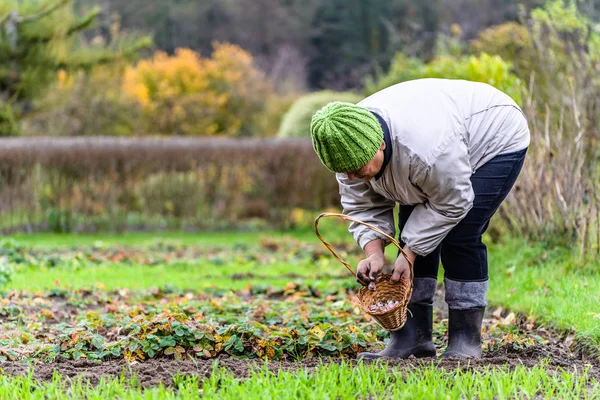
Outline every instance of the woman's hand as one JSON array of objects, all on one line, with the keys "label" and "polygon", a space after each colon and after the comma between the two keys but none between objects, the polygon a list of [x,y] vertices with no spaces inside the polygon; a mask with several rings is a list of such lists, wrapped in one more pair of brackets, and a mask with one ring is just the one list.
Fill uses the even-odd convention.
[{"label": "woman's hand", "polygon": [[[410,266],[403,254],[400,254],[396,260],[394,266],[393,275],[392,273],[391,281],[396,282],[400,281],[402,279],[410,279]],[[409,259],[414,266],[414,262],[416,255],[408,246],[404,246],[404,250],[407,255]]]},{"label": "woman's hand", "polygon": [[383,254],[377,254],[375,253],[360,261],[357,268],[357,281],[364,286],[368,286],[372,282],[376,282],[377,277],[383,269],[385,261]]},{"label": "woman's hand", "polygon": [[364,248],[367,258],[360,261],[357,267],[357,281],[364,286],[369,286],[370,283],[375,283],[378,275],[383,269],[385,261],[384,252],[385,242],[381,239],[376,239],[366,244]]}]

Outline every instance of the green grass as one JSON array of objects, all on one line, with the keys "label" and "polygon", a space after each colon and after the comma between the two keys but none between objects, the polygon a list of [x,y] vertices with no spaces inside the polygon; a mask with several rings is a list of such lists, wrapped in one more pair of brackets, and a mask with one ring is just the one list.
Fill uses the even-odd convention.
[{"label": "green grass", "polygon": [[[256,283],[271,285],[275,287],[282,287],[291,282],[299,281],[320,288],[328,285],[332,278],[326,280],[318,279],[319,271],[313,266],[280,263],[259,268],[252,265],[228,264],[220,266],[210,265],[179,265],[175,266],[161,265],[152,266],[115,264],[76,269],[68,268],[24,268],[13,275],[12,282],[5,288],[10,289],[34,291],[39,290],[47,290],[57,287],[75,289],[99,285],[108,290],[113,290],[118,288],[143,289],[168,285],[183,289],[197,290],[201,291],[208,288],[239,290]],[[250,273],[259,274],[260,278],[233,279],[232,275]],[[346,280],[351,283],[353,279],[349,273],[347,278],[339,271],[332,271],[340,275],[340,280]],[[289,273],[298,274],[301,278],[293,278],[282,276]]]},{"label": "green grass", "polygon": [[600,398],[600,385],[595,381],[589,379],[587,371],[572,372],[563,370],[549,371],[545,365],[531,367],[519,366],[513,369],[507,367],[491,368],[475,371],[465,366],[455,370],[443,370],[431,364],[415,369],[388,369],[385,364],[351,366],[344,363],[319,366],[312,374],[305,370],[270,372],[264,367],[252,372],[247,380],[240,381],[224,370],[213,369],[211,377],[200,382],[198,377],[174,376],[175,388],[156,387],[143,390],[137,387],[135,379],[116,378],[111,380],[103,380],[98,386],[90,386],[77,379],[73,385],[57,376],[49,383],[36,383],[31,376],[13,378],[0,375],[0,398],[52,399],[73,398],[100,399],[108,398],[131,399],[196,399],[201,395],[207,399],[357,399],[424,399],[439,398],[452,399],[467,398],[496,399],[519,398],[572,398],[595,399]]},{"label": "green grass", "polygon": [[[274,238],[295,239],[321,245],[312,227],[290,230],[244,231],[212,232],[180,232],[176,231],[154,232],[136,232],[114,233],[84,234],[50,233],[21,233],[8,236],[21,244],[36,247],[50,247],[90,246],[98,242],[106,244],[115,244],[131,246],[145,246],[150,245],[158,240],[164,240],[175,241],[182,244],[216,246],[233,246],[237,244],[256,245],[260,243],[261,238]],[[326,241],[337,241],[354,242],[350,234],[349,234],[343,221],[324,218],[319,223],[319,230]]]},{"label": "green grass", "polygon": [[[214,271],[207,271],[207,268],[179,267],[173,268],[162,265],[149,267],[145,266],[134,266],[108,265],[89,269],[71,270],[57,268],[44,271],[36,270],[30,270],[15,274],[11,283],[7,288],[12,289],[33,291],[50,289],[56,286],[72,288],[80,288],[100,285],[108,290],[113,290],[118,288],[143,289],[168,285],[183,289],[201,290],[209,288],[239,290],[257,281],[253,279],[232,280],[231,274],[218,276],[214,276]],[[283,286],[295,279],[285,278],[277,278],[270,269],[268,279],[261,275],[261,282],[278,287]],[[308,277],[302,280],[309,284],[320,286],[322,281]],[[207,279],[206,274],[213,275]],[[288,272],[293,269],[287,268]]]},{"label": "green grass", "polygon": [[[209,248],[215,247],[232,248],[230,260],[225,260],[219,264],[208,262],[195,262],[188,264],[147,266],[114,264],[104,265],[91,268],[21,268],[12,276],[12,282],[5,288],[10,289],[35,291],[52,289],[57,286],[73,289],[101,284],[108,290],[119,288],[144,289],[167,284],[184,289],[202,290],[208,288],[239,290],[253,283],[269,284],[278,287],[299,279],[282,276],[288,274],[298,275],[303,282],[320,288],[328,285],[328,281],[318,278],[325,274],[334,276],[351,283],[355,281],[351,274],[331,256],[321,263],[303,262],[296,263],[280,262],[264,265],[257,263],[238,262],[235,245],[255,246],[258,252],[263,251],[259,248],[262,239],[298,240],[324,249],[312,230],[253,232],[205,233],[182,233],[178,232],[84,235],[42,233],[38,234],[21,234],[8,237],[22,245],[37,248],[62,248],[76,246],[109,245],[132,246],[143,247],[152,245],[158,241]],[[340,225],[325,220],[321,229],[327,240],[351,242],[352,238],[344,228],[340,230]],[[250,273],[259,275],[259,279],[232,279],[233,275]],[[389,246],[386,253],[391,258],[396,251]],[[348,258],[351,264],[356,264],[357,258]]]},{"label": "green grass", "polygon": [[204,393],[207,398],[233,399],[239,398],[249,392],[258,399],[266,398],[289,399],[305,398],[326,399],[382,398],[397,399],[468,398],[485,398],[534,397],[539,394],[547,398],[577,398],[582,397],[592,398],[600,395],[598,384],[594,383],[592,388],[588,387],[588,382],[585,371],[580,377],[564,371],[552,376],[544,366],[537,366],[532,368],[518,367],[513,370],[506,368],[491,368],[478,371],[463,370],[445,371],[431,364],[414,370],[398,369],[389,370],[384,366],[364,366],[353,369],[343,364],[320,367],[315,373],[310,374],[304,370],[274,374],[263,370],[251,376],[248,380],[241,382],[229,375],[213,376],[204,388]]},{"label": "green grass", "polygon": [[[206,289],[239,290],[255,284],[283,287],[290,282],[304,283],[320,289],[328,286],[333,282],[358,286],[351,274],[342,265],[335,265],[333,261],[327,260],[321,264],[282,262],[262,265],[258,263],[227,262],[222,264],[196,262],[192,264],[127,265],[119,263],[96,266],[71,268],[72,267],[19,267],[12,276],[12,280],[4,289],[25,290],[29,291],[48,290],[56,287],[72,289],[87,288],[99,286],[107,290],[122,288],[141,290],[155,287],[172,286],[182,289],[201,291]],[[328,275],[324,280],[323,275]]]},{"label": "green grass", "polygon": [[24,245],[29,245],[39,247],[54,247],[89,246],[99,242],[107,244],[117,244],[133,246],[141,246],[150,245],[158,240],[172,240],[182,244],[232,246],[236,244],[253,244],[258,243],[261,237],[281,237],[294,238],[306,241],[317,239],[312,231],[304,230],[300,231],[273,231],[255,232],[249,231],[221,233],[217,232],[188,233],[182,232],[167,232],[163,233],[143,232],[134,232],[118,234],[57,234],[51,233],[15,234],[10,237]]},{"label": "green grass", "polygon": [[585,337],[600,344],[600,260],[593,260],[586,262],[577,262],[575,258],[564,250],[558,249],[548,250],[542,245],[531,245],[523,248],[523,242],[512,240],[490,248],[490,290],[488,298],[491,303],[536,317],[541,321],[553,327],[568,330],[574,329],[580,337]]}]

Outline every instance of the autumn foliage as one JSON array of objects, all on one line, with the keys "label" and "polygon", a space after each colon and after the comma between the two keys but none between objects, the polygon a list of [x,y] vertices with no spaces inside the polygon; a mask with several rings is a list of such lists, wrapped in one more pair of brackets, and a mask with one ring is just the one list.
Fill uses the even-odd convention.
[{"label": "autumn foliage", "polygon": [[149,128],[164,134],[193,135],[223,135],[235,137],[253,135],[260,122],[260,116],[265,110],[265,100],[274,95],[271,84],[262,71],[254,67],[252,55],[235,45],[215,42],[213,54],[210,58],[201,57],[198,53],[188,49],[177,49],[174,56],[170,56],[163,52],[157,52],[153,58],[139,62],[136,66],[128,67],[125,73],[124,91],[144,106]]}]

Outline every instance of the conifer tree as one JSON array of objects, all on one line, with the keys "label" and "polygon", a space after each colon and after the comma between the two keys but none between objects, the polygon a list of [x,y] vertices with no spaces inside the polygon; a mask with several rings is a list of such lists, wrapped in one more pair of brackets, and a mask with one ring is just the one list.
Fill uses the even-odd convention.
[{"label": "conifer tree", "polygon": [[95,8],[82,16],[78,16],[73,9],[72,0],[3,0],[0,4],[0,136],[14,135],[18,133],[18,118],[31,107],[31,100],[56,79],[58,72],[64,70],[88,69],[96,65],[112,62],[124,57],[130,57],[150,44],[150,38],[118,35],[114,38],[107,38],[104,44],[90,45],[80,34],[93,28],[101,10]]}]

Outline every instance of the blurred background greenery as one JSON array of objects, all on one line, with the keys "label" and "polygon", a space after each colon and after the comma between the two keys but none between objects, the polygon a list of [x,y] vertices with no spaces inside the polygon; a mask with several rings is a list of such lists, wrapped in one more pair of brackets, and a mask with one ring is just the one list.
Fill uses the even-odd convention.
[{"label": "blurred background greenery", "polygon": [[[515,234],[577,248],[583,256],[600,252],[600,194],[598,190],[600,74],[600,2],[596,0],[202,0],[4,0],[0,5],[0,136],[8,137],[0,148],[0,227],[3,231],[38,230],[68,231],[138,229],[216,229],[308,226],[318,210],[339,208],[336,183],[311,152],[308,125],[313,112],[333,99],[355,102],[382,88],[411,79],[438,77],[486,82],[510,94],[528,115],[533,141],[522,177],[493,225],[491,235]],[[72,140],[89,136],[120,137],[110,142]],[[178,136],[197,138],[193,143],[149,139]]]}]

